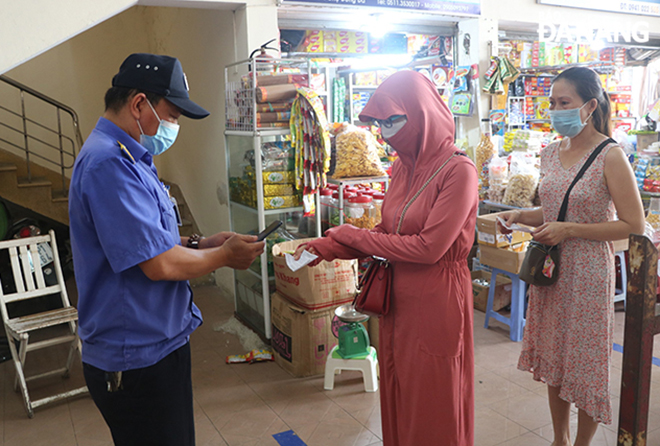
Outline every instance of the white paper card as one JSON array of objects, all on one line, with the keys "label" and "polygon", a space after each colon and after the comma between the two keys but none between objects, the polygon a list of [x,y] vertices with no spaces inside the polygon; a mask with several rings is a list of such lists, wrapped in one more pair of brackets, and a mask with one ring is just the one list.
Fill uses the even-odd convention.
[{"label": "white paper card", "polygon": [[291,270],[291,271],[295,272],[304,266],[305,266],[312,262],[319,257],[305,250],[302,254],[299,260],[295,260],[293,255],[289,254],[290,253],[285,253],[285,257],[287,265]]},{"label": "white paper card", "polygon": [[510,226],[506,224],[505,220],[500,217],[497,217],[498,222],[505,228],[514,231],[519,231],[529,233],[533,233],[534,229],[529,227],[519,225],[514,223],[515,224],[510,225]]}]

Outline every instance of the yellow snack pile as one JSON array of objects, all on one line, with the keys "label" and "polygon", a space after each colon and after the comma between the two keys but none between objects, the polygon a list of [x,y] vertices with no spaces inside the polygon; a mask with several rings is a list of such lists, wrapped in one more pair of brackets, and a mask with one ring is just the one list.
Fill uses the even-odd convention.
[{"label": "yellow snack pile", "polygon": [[382,166],[378,153],[377,143],[372,134],[362,129],[349,126],[347,130],[341,133],[336,136],[337,162],[333,177],[336,178],[348,178],[378,176],[385,176],[386,173]]}]

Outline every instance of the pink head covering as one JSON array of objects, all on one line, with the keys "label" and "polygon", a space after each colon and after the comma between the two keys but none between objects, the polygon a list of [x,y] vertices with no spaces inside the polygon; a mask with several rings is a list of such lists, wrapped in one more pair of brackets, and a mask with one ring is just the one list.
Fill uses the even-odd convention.
[{"label": "pink head covering", "polygon": [[425,76],[417,72],[405,70],[393,74],[379,86],[359,116],[360,120],[386,119],[395,115],[406,115],[407,123],[398,133],[387,140],[397,152],[403,164],[410,168],[416,167],[421,168],[436,165],[430,160],[440,158],[443,162],[457,150],[454,144],[454,119],[449,109],[440,96],[435,85]]}]

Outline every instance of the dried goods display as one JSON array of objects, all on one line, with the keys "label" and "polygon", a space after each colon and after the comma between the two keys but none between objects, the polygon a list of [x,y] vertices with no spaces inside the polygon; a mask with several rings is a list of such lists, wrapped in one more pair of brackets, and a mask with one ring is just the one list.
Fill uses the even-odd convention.
[{"label": "dried goods display", "polygon": [[534,199],[536,194],[537,184],[537,176],[533,174],[521,172],[513,175],[509,178],[509,182],[503,199],[502,203],[506,205],[524,208],[530,208],[534,206]]},{"label": "dried goods display", "polygon": [[337,134],[336,139],[337,162],[333,176],[335,178],[348,178],[378,176],[385,176],[386,173],[382,166],[379,155],[379,150],[383,150],[370,132],[351,125],[345,125],[343,131]]}]

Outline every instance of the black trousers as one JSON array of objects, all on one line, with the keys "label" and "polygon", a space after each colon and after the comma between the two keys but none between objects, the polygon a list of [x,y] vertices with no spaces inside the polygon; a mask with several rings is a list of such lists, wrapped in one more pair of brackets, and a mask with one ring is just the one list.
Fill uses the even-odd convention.
[{"label": "black trousers", "polygon": [[195,441],[192,388],[190,343],[186,343],[153,366],[123,372],[121,382],[122,388],[114,392],[108,392],[107,375],[105,371],[84,363],[83,369],[86,382],[93,400],[110,428],[115,446],[195,446]]}]

